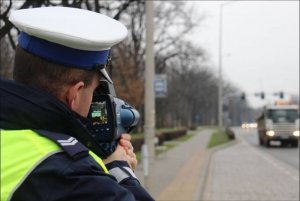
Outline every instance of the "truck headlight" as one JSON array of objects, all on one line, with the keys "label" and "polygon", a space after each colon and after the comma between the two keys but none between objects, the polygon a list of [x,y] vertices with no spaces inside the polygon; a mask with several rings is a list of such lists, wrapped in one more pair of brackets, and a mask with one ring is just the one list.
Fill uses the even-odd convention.
[{"label": "truck headlight", "polygon": [[293,132],[293,135],[299,137],[299,130],[297,130]]},{"label": "truck headlight", "polygon": [[271,130],[267,131],[266,130],[266,135],[271,137],[275,135],[275,131]]}]

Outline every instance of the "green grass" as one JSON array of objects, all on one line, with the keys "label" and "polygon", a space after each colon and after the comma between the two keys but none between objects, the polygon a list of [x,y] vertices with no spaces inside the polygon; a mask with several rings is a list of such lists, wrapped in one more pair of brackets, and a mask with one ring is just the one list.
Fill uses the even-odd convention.
[{"label": "green grass", "polygon": [[139,164],[141,160],[141,152],[139,151],[137,152],[135,152],[137,161],[138,161]]},{"label": "green grass", "polygon": [[190,132],[185,135],[176,139],[176,141],[183,142],[187,141],[188,140],[192,137],[193,137],[195,132]]},{"label": "green grass", "polygon": [[[182,127],[183,128],[178,127],[176,128],[160,128],[155,130],[155,133],[158,134],[164,132],[174,131],[182,129],[185,129]],[[130,134],[132,138],[132,139],[143,138],[144,138],[144,133],[132,133]]]},{"label": "green grass", "polygon": [[132,139],[143,138],[144,137],[143,133],[133,133],[135,134],[130,134],[132,138]]},{"label": "green grass", "polygon": [[185,129],[182,127],[177,127],[173,128],[159,128],[155,130],[160,133],[163,132],[176,131],[176,130]]},{"label": "green grass", "polygon": [[[166,148],[165,152],[166,151],[173,148],[178,144],[184,142],[188,140],[195,135],[189,133],[181,137],[177,138],[173,140],[172,139],[173,143],[164,143],[163,147],[164,145]],[[163,152],[163,151],[156,151],[156,155],[157,155]]]},{"label": "green grass", "polygon": [[[195,132],[190,132],[185,135],[181,137],[177,138],[171,141],[175,143],[164,143],[163,147],[164,146],[167,148],[164,150],[155,150],[155,154],[158,155],[173,148],[179,144],[180,143],[184,142],[188,140],[194,136]],[[136,156],[139,163],[141,160],[141,152],[139,151],[140,152],[136,152]]]},{"label": "green grass", "polygon": [[207,147],[209,148],[223,144],[229,142],[230,140],[224,131],[217,130],[215,131],[214,131],[211,137]]}]

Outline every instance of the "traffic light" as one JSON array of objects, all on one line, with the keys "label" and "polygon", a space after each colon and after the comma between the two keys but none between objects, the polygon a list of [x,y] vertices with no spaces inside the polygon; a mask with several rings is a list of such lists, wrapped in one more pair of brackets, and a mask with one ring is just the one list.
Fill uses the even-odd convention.
[{"label": "traffic light", "polygon": [[245,93],[242,93],[241,96],[241,100],[245,100]]},{"label": "traffic light", "polygon": [[284,97],[284,93],[282,92],[279,93],[280,99],[283,99]]},{"label": "traffic light", "polygon": [[265,93],[263,92],[262,91],[260,95],[262,100],[263,99],[265,98]]}]

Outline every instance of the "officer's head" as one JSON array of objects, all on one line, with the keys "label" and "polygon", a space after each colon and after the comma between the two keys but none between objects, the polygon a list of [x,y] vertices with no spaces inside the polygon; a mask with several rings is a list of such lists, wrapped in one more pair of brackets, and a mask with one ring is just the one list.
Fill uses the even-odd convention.
[{"label": "officer's head", "polygon": [[44,7],[40,8],[26,9],[14,11],[10,16],[10,20],[21,32],[15,58],[14,73],[14,79],[19,82],[44,90],[54,95],[63,102],[71,109],[83,116],[87,115],[92,98],[93,92],[98,85],[98,81],[101,75],[110,82],[111,81],[105,70],[105,66],[107,62],[110,48],[124,39],[127,35],[127,31],[126,27],[117,21],[101,14],[81,9],[62,7]]}]

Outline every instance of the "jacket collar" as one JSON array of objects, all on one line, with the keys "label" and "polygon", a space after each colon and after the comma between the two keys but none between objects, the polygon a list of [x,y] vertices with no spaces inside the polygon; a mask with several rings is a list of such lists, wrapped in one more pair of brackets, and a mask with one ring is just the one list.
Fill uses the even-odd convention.
[{"label": "jacket collar", "polygon": [[84,125],[88,120],[71,111],[67,106],[52,95],[38,89],[9,80],[0,78],[0,128],[10,130],[28,129],[35,130],[47,130],[52,132],[63,133],[72,136],[76,138],[98,155],[101,155],[102,152],[100,147],[96,141],[91,135]]}]

